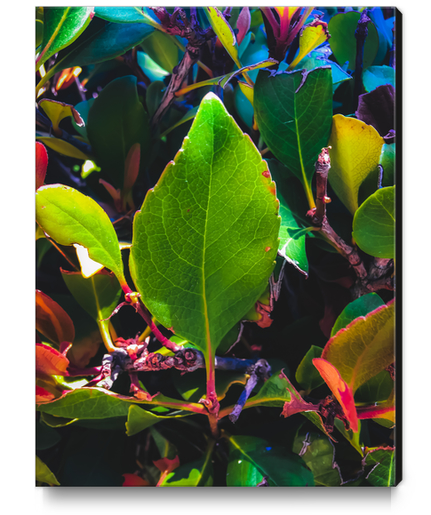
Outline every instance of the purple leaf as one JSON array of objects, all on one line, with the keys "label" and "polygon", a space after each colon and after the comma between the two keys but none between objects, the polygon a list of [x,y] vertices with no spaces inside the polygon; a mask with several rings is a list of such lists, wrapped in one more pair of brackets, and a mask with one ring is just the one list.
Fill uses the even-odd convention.
[{"label": "purple leaf", "polygon": [[381,136],[386,136],[395,126],[394,113],[395,91],[393,85],[383,85],[370,92],[359,96],[358,108],[355,114],[357,118],[372,126],[378,131]]}]

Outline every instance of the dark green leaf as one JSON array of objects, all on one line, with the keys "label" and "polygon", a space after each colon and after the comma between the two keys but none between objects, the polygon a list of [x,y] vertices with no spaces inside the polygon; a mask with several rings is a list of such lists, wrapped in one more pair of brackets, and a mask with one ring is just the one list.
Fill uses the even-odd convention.
[{"label": "dark green leaf", "polygon": [[384,486],[386,487],[395,486],[395,450],[391,448],[374,448],[368,450],[365,460],[366,465],[370,465],[374,467],[372,469],[368,474],[366,478],[369,483],[373,486]]},{"label": "dark green leaf", "polygon": [[310,391],[324,383],[323,379],[312,362],[312,359],[321,357],[323,349],[319,347],[313,345],[306,354],[302,360],[296,371],[295,378],[298,383],[306,390]]},{"label": "dark green leaf", "polygon": [[284,403],[291,400],[291,392],[287,389],[289,385],[285,378],[280,377],[280,372],[275,372],[268,380],[264,382],[258,393],[249,399],[245,404],[244,409],[261,406],[272,407],[283,407]]},{"label": "dark green leaf", "polygon": [[127,420],[126,425],[126,432],[128,436],[134,435],[161,421],[173,418],[188,416],[192,413],[186,412],[171,416],[168,415],[160,416],[143,409],[136,405],[131,405],[129,408]]},{"label": "dark green leaf", "polygon": [[78,244],[86,248],[89,252],[89,257],[110,269],[114,273],[121,284],[125,284],[122,261],[118,239],[113,226],[104,210],[91,198],[86,196],[74,189],[67,186],[57,184],[40,187],[36,193],[36,218],[38,223],[46,233],[61,245],[67,245]]},{"label": "dark green leaf", "polygon": [[355,403],[359,403],[371,405],[375,403],[384,401],[388,399],[394,387],[394,382],[391,377],[389,371],[383,370],[358,388],[354,395]]},{"label": "dark green leaf", "polygon": [[332,82],[331,69],[328,65],[308,72],[304,70],[300,71],[274,73],[267,70],[259,71],[254,90],[254,106],[256,119],[259,129],[264,140],[274,155],[289,168],[292,173],[302,181],[310,207],[315,205],[311,189],[311,181],[315,170],[314,165],[322,148],[327,145],[332,123]]},{"label": "dark green leaf", "polygon": [[[341,67],[348,61],[348,69],[355,70],[356,48],[356,42],[355,33],[361,13],[353,11],[333,15],[328,24],[328,30],[331,35],[329,42],[334,55]],[[367,26],[368,32],[364,45],[363,66],[364,69],[372,65],[378,51],[379,41],[376,26],[370,21]]]},{"label": "dark green leaf", "polygon": [[141,208],[134,220],[133,243],[130,255],[130,267],[132,278],[146,305],[157,320],[210,355],[214,354],[223,337],[250,309],[265,289],[274,266],[278,245],[279,216],[274,184],[259,153],[228,114],[220,100],[213,94],[208,94],[204,99],[182,148],[168,165],[155,188],[149,191]]},{"label": "dark green leaf", "polygon": [[379,189],[366,200],[358,209],[355,214],[353,221],[353,238],[360,249],[372,256],[383,258],[395,258],[395,186]]},{"label": "dark green leaf", "polygon": [[364,316],[375,309],[384,304],[383,300],[375,293],[369,293],[353,301],[347,305],[338,317],[331,331],[331,337],[335,335],[339,330],[347,326],[351,322],[360,316]]},{"label": "dark green leaf", "polygon": [[91,15],[95,7],[44,7],[43,34],[43,39],[41,47],[41,57],[38,63],[38,67],[45,62],[52,56],[75,41],[78,37],[85,29],[91,21]]},{"label": "dark green leaf", "polygon": [[[269,444],[265,439],[249,436],[230,436],[229,441],[229,461],[227,475],[227,486],[256,486],[257,483],[251,484],[246,481],[254,481],[259,478],[258,473],[268,478],[269,486],[314,486],[313,474],[307,468],[301,458],[290,452],[284,447]],[[248,465],[242,465],[245,460]],[[258,470],[252,470],[251,466]]]},{"label": "dark green leaf", "polygon": [[122,188],[124,180],[124,172],[126,157],[131,147],[136,143],[141,144],[141,153],[140,170],[142,170],[149,145],[150,134],[149,119],[147,114],[137,95],[137,80],[135,76],[126,76],[115,79],[106,86],[95,100],[88,113],[87,134],[95,154],[97,163],[102,168],[102,172],[108,175],[112,184],[117,188]]}]

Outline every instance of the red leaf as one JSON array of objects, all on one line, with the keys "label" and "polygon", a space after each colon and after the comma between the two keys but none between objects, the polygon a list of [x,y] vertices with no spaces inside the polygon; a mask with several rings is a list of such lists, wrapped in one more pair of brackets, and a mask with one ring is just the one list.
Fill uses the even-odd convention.
[{"label": "red leaf", "polygon": [[341,376],[337,369],[329,362],[321,358],[314,358],[312,361],[313,363],[339,403],[342,407],[345,415],[350,424],[351,428],[354,432],[358,432],[358,419],[356,409],[354,403],[353,393],[351,389]]},{"label": "red leaf", "polygon": [[36,142],[36,189],[43,185],[45,178],[47,169],[48,161],[48,156],[47,151],[44,145],[40,142]]},{"label": "red leaf", "polygon": [[238,30],[238,33],[236,37],[239,46],[250,28],[251,21],[251,17],[250,12],[248,7],[243,7],[238,17],[236,25]]},{"label": "red leaf", "polygon": [[36,290],[36,329],[51,341],[55,343],[60,344],[65,341],[68,342],[73,342],[75,335],[75,331],[73,323],[68,314],[63,309],[63,308],[48,296],[39,290]]},{"label": "red leaf", "polygon": [[70,361],[61,353],[47,345],[41,344],[36,344],[36,372],[48,375],[59,375],[63,376],[68,374],[66,371]]},{"label": "red leaf", "polygon": [[173,459],[163,458],[159,460],[153,461],[153,464],[163,473],[167,474],[171,472],[177,468],[180,464],[179,457],[177,456]]},{"label": "red leaf", "polygon": [[291,401],[285,403],[281,414],[286,418],[300,412],[309,411],[319,411],[319,405],[315,405],[307,402],[302,399],[292,398]]},{"label": "red leaf", "polygon": [[40,386],[36,385],[36,403],[38,404],[45,403],[55,398],[55,395],[49,392],[45,389]]},{"label": "red leaf", "polygon": [[140,477],[135,474],[125,473],[127,474],[123,474],[124,480],[124,481],[122,486],[127,487],[146,486],[150,486],[149,482]]}]

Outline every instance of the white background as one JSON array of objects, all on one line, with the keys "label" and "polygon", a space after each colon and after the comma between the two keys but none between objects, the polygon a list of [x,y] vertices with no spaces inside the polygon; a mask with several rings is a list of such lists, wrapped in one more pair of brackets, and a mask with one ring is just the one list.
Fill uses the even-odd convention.
[{"label": "white background", "polygon": [[[319,514],[368,514],[405,513],[420,506],[422,512],[429,503],[430,445],[431,433],[429,407],[430,349],[429,308],[430,284],[428,266],[430,246],[429,232],[430,174],[429,142],[431,41],[430,12],[425,3],[402,0],[395,5],[403,14],[403,237],[404,241],[402,261],[403,279],[403,481],[397,488],[387,489],[368,488],[300,489],[279,488],[207,489],[71,488],[35,488],[34,479],[34,292],[34,3],[7,1],[1,7],[1,95],[0,170],[1,198],[5,208],[0,219],[2,232],[1,261],[2,300],[1,305],[1,394],[2,406],[1,461],[2,505],[15,511],[49,515],[58,512],[64,515],[94,512],[165,513],[169,511],[206,514],[233,513],[247,514],[274,512],[307,514],[318,510]],[[79,2],[44,2],[43,5],[83,5]],[[122,2],[98,2],[99,5],[120,5]],[[380,1],[377,5],[394,6],[389,2]],[[193,5],[207,5],[207,2],[193,2]],[[329,2],[322,5],[347,5]],[[401,53],[397,48],[397,63]]]}]

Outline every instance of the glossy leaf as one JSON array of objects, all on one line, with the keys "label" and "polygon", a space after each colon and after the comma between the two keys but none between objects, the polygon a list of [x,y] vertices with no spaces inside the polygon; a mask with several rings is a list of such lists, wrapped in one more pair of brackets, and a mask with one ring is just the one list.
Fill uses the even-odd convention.
[{"label": "glossy leaf", "polygon": [[383,167],[383,187],[393,186],[395,182],[395,155],[396,157],[395,143],[390,144],[384,144],[382,148],[382,153],[380,159],[380,163]]},{"label": "glossy leaf", "polygon": [[154,31],[153,27],[145,23],[135,23],[131,24],[115,23],[111,23],[95,17],[86,31],[75,41],[70,46],[59,52],[55,64],[47,73],[44,78],[44,83],[48,80],[56,73],[64,69],[76,66],[82,67],[92,64],[103,62],[124,54],[130,49],[138,45]]},{"label": "glossy leaf", "polygon": [[52,136],[37,136],[37,141],[41,142],[53,150],[63,155],[77,159],[85,160],[89,160],[91,156],[89,156],[70,143],[59,138],[56,138]]},{"label": "glossy leaf", "polygon": [[120,23],[141,23],[148,24],[152,26],[159,25],[158,21],[153,19],[148,13],[146,7],[124,6],[119,7],[97,6],[95,9],[95,15],[98,17],[111,22]]},{"label": "glossy leaf", "polygon": [[329,39],[329,34],[327,30],[326,24],[322,22],[318,22],[315,25],[311,24],[303,28],[300,34],[299,41],[299,50],[298,54],[289,66],[288,70],[294,69],[297,64],[308,54],[313,50],[323,43]]},{"label": "glossy leaf", "polygon": [[78,37],[86,28],[90,22],[94,13],[94,7],[44,7],[43,38],[38,66],[42,65],[52,56],[75,41]]},{"label": "glossy leaf", "polygon": [[313,363],[343,409],[345,415],[350,424],[352,431],[356,433],[358,430],[358,420],[352,390],[343,379],[337,369],[329,362],[321,358],[314,358]]},{"label": "glossy leaf", "polygon": [[72,188],[58,184],[45,186],[38,189],[36,193],[36,219],[41,228],[61,245],[70,245],[77,243],[88,249],[90,258],[102,264],[112,270],[121,284],[126,284],[118,239],[113,226],[104,210],[91,198],[86,196]]},{"label": "glossy leaf", "polygon": [[384,65],[382,66],[371,66],[364,71],[363,78],[364,89],[369,92],[375,89],[380,86],[384,85],[389,84],[395,87],[395,69],[389,66]]},{"label": "glossy leaf", "polygon": [[221,12],[215,7],[204,7],[208,19],[215,33],[223,46],[231,57],[235,64],[241,69],[241,63],[239,62],[238,51],[238,46],[235,35],[232,29]]},{"label": "glossy leaf", "polygon": [[192,462],[181,465],[172,472],[168,474],[164,480],[158,485],[162,487],[182,487],[213,486],[213,467],[210,455],[207,456]]},{"label": "glossy leaf", "polygon": [[87,134],[95,155],[97,164],[102,168],[102,172],[108,175],[111,183],[117,188],[122,188],[124,180],[124,173],[127,155],[133,145],[137,143],[141,144],[141,157],[140,168],[142,169],[145,155],[149,147],[150,132],[148,116],[137,95],[137,79],[133,76],[126,76],[112,80],[95,100],[88,114]]},{"label": "glossy leaf", "polygon": [[53,485],[60,486],[60,484],[55,476],[46,464],[36,455],[36,481],[49,484],[49,485]]},{"label": "glossy leaf", "polygon": [[47,295],[39,290],[36,290],[36,329],[53,343],[60,344],[64,341],[69,342],[73,342],[75,335],[75,330],[74,325],[71,319],[61,306]]},{"label": "glossy leaf", "polygon": [[311,180],[315,172],[314,164],[322,148],[328,144],[332,120],[332,85],[331,70],[329,66],[315,69],[309,72],[303,70],[299,71],[274,73],[266,70],[259,71],[254,90],[254,107],[257,124],[264,140],[275,157],[285,164],[294,175],[302,181],[310,207],[315,206],[311,189]]},{"label": "glossy leaf", "polygon": [[[270,444],[265,440],[251,436],[230,436],[229,441],[229,461],[226,480],[228,486],[256,486],[257,482],[251,485],[250,481],[255,481],[259,478],[258,471],[262,477],[267,477],[269,486],[314,486],[313,474],[308,469],[301,458],[290,452],[284,447]],[[257,471],[250,470],[250,465],[254,467]],[[245,461],[248,465],[241,465]]]},{"label": "glossy leaf", "polygon": [[366,200],[359,208],[356,212],[353,221],[353,238],[360,249],[373,256],[390,259],[395,257],[395,186],[379,189]]},{"label": "glossy leaf", "polygon": [[217,96],[210,93],[204,98],[181,150],[166,168],[154,190],[148,192],[140,212],[135,217],[130,262],[131,275],[144,303],[157,320],[207,353],[212,356],[226,333],[241,319],[254,304],[266,287],[275,263],[279,222],[275,186],[259,153],[228,114]]},{"label": "glossy leaf", "polygon": [[319,347],[312,345],[304,357],[296,370],[295,379],[305,390],[310,391],[319,386],[324,382],[313,364],[313,359],[321,356],[323,349]]},{"label": "glossy leaf", "polygon": [[36,189],[43,185],[45,179],[48,163],[48,156],[46,148],[42,143],[36,141]]},{"label": "glossy leaf", "polygon": [[73,117],[71,120],[72,124],[75,129],[81,137],[88,141],[87,130],[88,113],[90,109],[94,102],[95,98],[91,98],[91,99],[81,102],[75,105],[74,109],[79,115],[79,116],[84,123],[83,125],[78,125],[75,121]]},{"label": "glossy leaf", "polygon": [[48,375],[60,375],[62,376],[67,374],[67,368],[69,364],[69,360],[61,353],[49,346],[44,344],[36,344],[36,372]]},{"label": "glossy leaf", "polygon": [[248,7],[243,7],[239,15],[236,23],[236,27],[238,30],[237,39],[237,43],[240,44],[243,40],[248,32],[250,28],[251,18],[250,11]]},{"label": "glossy leaf", "polygon": [[335,335],[340,329],[344,328],[354,320],[359,317],[365,316],[372,311],[385,304],[384,303],[380,296],[375,293],[369,293],[358,298],[347,305],[338,317],[331,331],[331,337]]},{"label": "glossy leaf", "polygon": [[[355,33],[361,13],[354,11],[349,12],[340,13],[332,17],[328,24],[328,30],[331,35],[329,42],[334,55],[339,65],[343,67],[347,61],[349,70],[355,70],[356,48],[356,42]],[[376,26],[370,21],[367,26],[368,32],[364,47],[363,64],[363,70],[372,65],[378,51],[379,41]]]},{"label": "glossy leaf", "polygon": [[181,417],[188,416],[191,414],[185,411],[183,414],[173,415],[174,416],[165,415],[163,416],[157,415],[149,411],[145,410],[140,407],[136,405],[131,405],[129,408],[126,425],[126,432],[128,436],[132,436],[154,425],[161,421]]},{"label": "glossy leaf", "polygon": [[59,128],[59,124],[63,119],[68,117],[72,117],[77,126],[82,127],[84,124],[84,122],[79,114],[74,107],[68,104],[48,99],[42,99],[38,104],[49,118],[53,125],[53,129],[55,133]]},{"label": "glossy leaf", "polygon": [[331,162],[331,166],[328,177],[330,184],[341,201],[353,215],[358,207],[358,193],[360,185],[370,173],[374,171],[379,163],[380,156],[384,140],[373,127],[357,119],[338,114],[333,117],[332,130],[328,145],[332,147],[329,151]]},{"label": "glossy leaf", "polygon": [[374,310],[364,317],[357,318],[329,340],[322,353],[322,358],[333,364],[354,393],[359,387],[389,365],[394,362],[395,328],[395,303],[391,302]]},{"label": "glossy leaf", "polygon": [[367,453],[365,457],[365,464],[373,467],[366,477],[367,481],[373,486],[384,486],[386,487],[395,486],[395,475],[396,471],[395,456],[395,449],[388,447],[381,447],[379,448],[367,448]]},{"label": "glossy leaf", "polygon": [[156,30],[148,37],[144,41],[141,46],[144,52],[162,68],[169,73],[172,73],[173,68],[178,65],[179,59],[179,50],[177,45],[173,42],[172,37],[162,32]]}]

